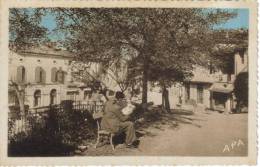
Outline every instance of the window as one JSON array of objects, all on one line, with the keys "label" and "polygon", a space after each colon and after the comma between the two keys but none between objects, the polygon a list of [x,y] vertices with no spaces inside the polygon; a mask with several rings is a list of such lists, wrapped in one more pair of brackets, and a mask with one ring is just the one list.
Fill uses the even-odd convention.
[{"label": "window", "polygon": [[57,76],[57,72],[58,72],[56,67],[55,67],[51,69],[51,81],[53,82],[57,82],[58,81]]},{"label": "window", "polygon": [[203,103],[203,85],[197,85],[197,103]]},{"label": "window", "polygon": [[188,102],[186,101],[190,100],[190,84],[186,84],[185,87],[185,101]]},{"label": "window", "polygon": [[41,91],[40,90],[36,90],[34,94],[34,104],[35,108],[36,106],[40,106],[41,104]]},{"label": "window", "polygon": [[35,74],[35,82],[38,83],[45,83],[46,78],[46,74],[44,70],[40,67],[36,67]]},{"label": "window", "polygon": [[77,95],[78,97],[79,93],[78,91],[68,91],[67,94],[67,100],[68,100],[76,101],[77,99]]},{"label": "window", "polygon": [[17,82],[20,83],[25,83],[26,81],[26,71],[24,66],[19,66],[17,69]]},{"label": "window", "polygon": [[64,83],[64,70],[63,72],[60,68],[57,72],[57,81],[60,83]]},{"label": "window", "polygon": [[57,104],[57,93],[56,89],[52,89],[50,93],[50,105]]}]

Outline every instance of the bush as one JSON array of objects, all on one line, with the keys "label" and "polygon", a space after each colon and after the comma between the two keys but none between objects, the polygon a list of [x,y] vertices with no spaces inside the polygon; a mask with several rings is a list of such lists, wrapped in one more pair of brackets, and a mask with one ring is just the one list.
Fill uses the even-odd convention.
[{"label": "bush", "polygon": [[63,109],[52,107],[47,112],[47,116],[44,121],[31,117],[30,120],[31,131],[28,133],[23,132],[16,135],[9,139],[8,154],[10,156],[65,156],[72,155],[77,146],[85,142],[89,142],[96,138],[96,126],[95,122],[92,117],[91,113],[87,111],[72,110],[72,106],[68,104],[62,105]]},{"label": "bush", "polygon": [[[72,151],[75,149],[73,145],[69,145],[61,142],[61,140],[60,136],[55,136],[49,133],[50,132],[46,129],[41,128],[39,129],[35,129],[28,135],[23,132],[20,133],[10,141],[8,148],[8,155],[11,156],[41,156],[60,156],[71,155]],[[19,140],[14,140],[17,139]]]}]

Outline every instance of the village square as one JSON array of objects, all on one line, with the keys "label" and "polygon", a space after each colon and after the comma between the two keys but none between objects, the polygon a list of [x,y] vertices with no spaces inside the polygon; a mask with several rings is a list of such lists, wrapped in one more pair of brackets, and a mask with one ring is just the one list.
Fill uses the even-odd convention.
[{"label": "village square", "polygon": [[[37,8],[11,8],[9,12],[9,46],[8,65],[9,79],[8,100],[9,104],[8,123],[8,156],[67,156],[138,155],[205,156],[247,156],[248,150],[248,86],[248,58],[248,23],[237,26],[228,26],[241,17],[249,17],[246,9],[229,10],[207,9],[169,9],[157,8],[153,9],[91,8],[51,8],[47,9]],[[127,104],[119,110],[123,118],[127,115],[127,124],[118,127],[125,132],[110,130],[106,128],[113,120],[108,115],[114,112],[117,103],[121,106],[121,100]],[[132,147],[133,141],[138,141],[136,145]]]}]

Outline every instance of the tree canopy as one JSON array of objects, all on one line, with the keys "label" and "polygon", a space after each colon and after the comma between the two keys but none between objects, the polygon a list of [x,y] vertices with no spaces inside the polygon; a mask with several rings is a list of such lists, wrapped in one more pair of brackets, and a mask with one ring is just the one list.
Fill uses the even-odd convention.
[{"label": "tree canopy", "polygon": [[205,59],[201,59],[201,55],[209,52],[213,45],[209,36],[213,26],[226,21],[236,15],[223,10],[208,11],[201,9],[173,9],[157,8],[153,9],[143,8],[103,8],[97,9],[93,8],[83,9],[72,9],[56,8],[51,10],[55,13],[59,26],[58,31],[65,31],[67,35],[66,42],[66,47],[75,53],[80,61],[89,61],[96,60],[101,61],[105,64],[115,60],[122,55],[119,48],[124,47],[132,49],[138,54],[133,54],[129,62],[129,67],[134,64],[134,68],[129,71],[142,76],[143,90],[143,103],[147,102],[147,81],[158,81],[165,80],[180,81],[189,76],[194,64],[199,63],[204,63]]},{"label": "tree canopy", "polygon": [[[112,64],[117,64],[119,59],[125,59],[127,66],[127,75],[126,79],[130,82],[124,82],[121,78],[120,83],[129,86],[141,78],[142,86],[142,102],[147,103],[147,82],[151,81],[158,84],[163,87],[167,87],[176,82],[182,81],[186,78],[192,76],[192,70],[195,64],[205,65],[209,62],[211,50],[218,40],[212,40],[215,38],[212,34],[214,25],[222,23],[237,15],[226,10],[208,10],[196,8],[103,8],[51,8],[47,9],[35,9],[31,10],[23,9],[10,9],[10,39],[17,48],[40,42],[46,37],[46,29],[39,25],[42,14],[51,13],[56,17],[57,26],[56,31],[64,33],[64,39],[61,39],[63,46],[75,55],[76,61],[84,62],[100,62],[105,70]],[[122,68],[116,65],[115,67]]]},{"label": "tree canopy", "polygon": [[18,50],[20,49],[24,49],[40,43],[47,40],[47,28],[46,28],[41,25],[40,26],[41,19],[45,12],[41,9],[37,9],[31,10],[23,8],[20,9],[16,8],[12,8],[10,9],[9,10],[9,43],[13,50],[14,49]]}]

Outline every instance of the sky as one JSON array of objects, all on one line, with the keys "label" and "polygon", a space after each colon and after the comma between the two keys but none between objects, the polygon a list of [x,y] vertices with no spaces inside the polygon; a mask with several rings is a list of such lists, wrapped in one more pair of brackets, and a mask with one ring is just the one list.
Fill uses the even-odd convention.
[{"label": "sky", "polygon": [[[237,14],[237,16],[236,17],[229,20],[225,23],[218,25],[214,26],[214,29],[239,29],[241,28],[248,29],[249,25],[249,10],[245,8],[243,9],[227,9],[225,10],[236,12]],[[56,27],[55,17],[53,15],[47,14],[47,15],[43,17],[41,24],[48,29],[50,33],[49,35],[50,39],[55,41],[63,38],[63,35],[61,34],[53,33],[53,31]],[[210,9],[213,10],[215,9]]]},{"label": "sky", "polygon": [[247,9],[233,9],[233,11],[237,13],[237,17],[236,17],[232,19],[231,19],[225,23],[214,27],[216,29],[236,29],[243,28],[248,29],[249,25],[249,10]]}]

